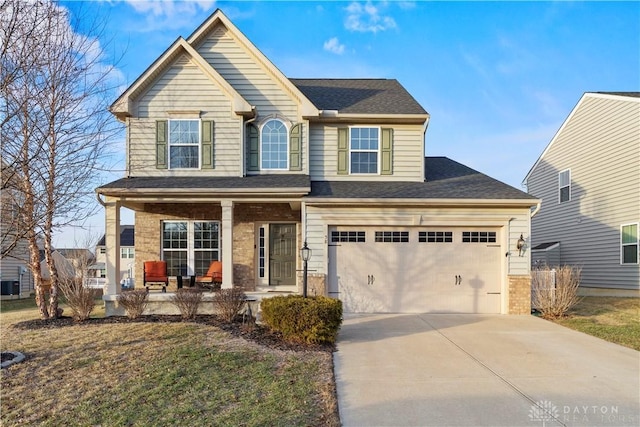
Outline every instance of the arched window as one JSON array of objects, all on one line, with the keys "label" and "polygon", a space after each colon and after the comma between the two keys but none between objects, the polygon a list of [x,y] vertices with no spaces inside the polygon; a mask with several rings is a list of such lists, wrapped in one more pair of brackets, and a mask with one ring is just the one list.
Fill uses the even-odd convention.
[{"label": "arched window", "polygon": [[261,133],[261,169],[288,169],[288,132],[284,123],[277,119],[270,119],[262,126]]}]

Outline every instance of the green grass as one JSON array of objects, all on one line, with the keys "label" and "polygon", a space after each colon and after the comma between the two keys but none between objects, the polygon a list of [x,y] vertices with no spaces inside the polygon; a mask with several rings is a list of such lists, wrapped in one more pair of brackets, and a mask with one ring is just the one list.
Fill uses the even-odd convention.
[{"label": "green grass", "polygon": [[[3,397],[0,402],[0,424],[4,426],[23,425],[58,426],[140,426],[163,425],[215,426],[285,426],[300,425],[309,426],[340,425],[335,410],[331,353],[319,351],[298,352],[269,349],[230,335],[213,326],[193,323],[145,323],[81,324],[65,327],[25,330],[11,326],[18,320],[15,313],[9,313],[14,319],[7,323],[3,314],[0,335],[3,350],[15,350],[26,354],[27,360],[2,371],[1,385]],[[37,318],[36,307],[20,312],[20,318]]]},{"label": "green grass", "polygon": [[[35,300],[35,296],[31,295],[29,298],[25,298],[12,300],[4,300],[0,301],[0,314],[19,312],[26,310],[37,310],[37,306]],[[95,301],[96,305],[90,317],[104,317],[104,312],[102,296],[100,295],[95,295]],[[66,304],[64,297],[59,297],[59,306],[65,310],[64,315],[72,315]]]},{"label": "green grass", "polygon": [[640,298],[591,297],[585,297],[569,311],[566,317],[554,321],[559,324],[594,336],[618,344],[640,351]]},{"label": "green grass", "polygon": [[35,297],[31,296],[32,297],[22,299],[8,300],[4,300],[0,301],[0,314],[9,312],[22,310],[29,309],[33,309],[36,305],[35,301]]}]

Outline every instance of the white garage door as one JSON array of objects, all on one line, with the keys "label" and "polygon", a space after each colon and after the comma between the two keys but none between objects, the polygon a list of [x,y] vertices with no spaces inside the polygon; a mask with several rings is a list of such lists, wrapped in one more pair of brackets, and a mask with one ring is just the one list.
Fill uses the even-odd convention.
[{"label": "white garage door", "polygon": [[343,301],[344,311],[350,313],[412,313],[435,312],[460,313],[500,313],[501,303],[501,260],[500,229],[486,228],[445,228],[332,227],[329,234],[329,294]]}]

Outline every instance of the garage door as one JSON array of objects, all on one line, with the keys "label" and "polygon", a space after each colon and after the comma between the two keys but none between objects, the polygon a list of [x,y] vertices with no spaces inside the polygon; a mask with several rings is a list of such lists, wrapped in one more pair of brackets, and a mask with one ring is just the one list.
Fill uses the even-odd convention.
[{"label": "garage door", "polygon": [[343,301],[344,311],[350,313],[414,313],[435,312],[458,313],[500,313],[501,303],[501,260],[500,230],[488,228],[445,228],[331,227],[329,234],[329,294]]}]

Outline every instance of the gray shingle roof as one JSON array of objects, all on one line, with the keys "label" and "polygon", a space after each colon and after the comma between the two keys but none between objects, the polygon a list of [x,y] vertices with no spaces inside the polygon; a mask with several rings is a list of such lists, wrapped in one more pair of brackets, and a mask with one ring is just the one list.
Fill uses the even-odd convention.
[{"label": "gray shingle roof", "polygon": [[241,177],[150,177],[124,178],[105,185],[99,189],[136,190],[155,190],[206,189],[214,193],[219,189],[239,189],[253,188],[262,189],[277,188],[286,194],[288,188],[311,188],[307,198],[376,199],[486,199],[537,200],[533,196],[450,159],[445,157],[425,157],[426,182],[370,181],[311,181],[308,175],[265,175]]},{"label": "gray shingle roof", "polygon": [[300,174],[276,174],[272,175],[260,175],[241,177],[215,177],[199,176],[177,177],[143,177],[123,178],[106,184],[98,188],[98,190],[119,189],[127,189],[136,190],[147,189],[151,190],[158,189],[168,190],[175,189],[210,189],[213,194],[216,189],[245,189],[256,188],[260,189],[275,188],[308,188],[310,184],[309,176]]},{"label": "gray shingle roof", "polygon": [[535,197],[445,157],[427,157],[425,160],[426,182],[354,181],[312,181],[312,190],[309,197],[314,198],[354,198],[373,199],[396,198],[421,199],[521,199],[534,201]]},{"label": "gray shingle roof", "polygon": [[555,241],[557,242],[550,242],[542,243],[536,246],[531,248],[531,250],[543,250],[551,247],[559,243],[559,242]]},{"label": "gray shingle roof", "polygon": [[424,109],[396,79],[297,79],[293,78],[289,80],[320,110],[336,110],[344,114],[428,114]]},{"label": "gray shingle roof", "polygon": [[[121,225],[120,228],[121,232],[120,233],[120,246],[131,246],[131,247],[135,246],[135,229],[134,225]],[[103,235],[101,239],[98,241],[97,246],[105,246],[105,235]]]}]

